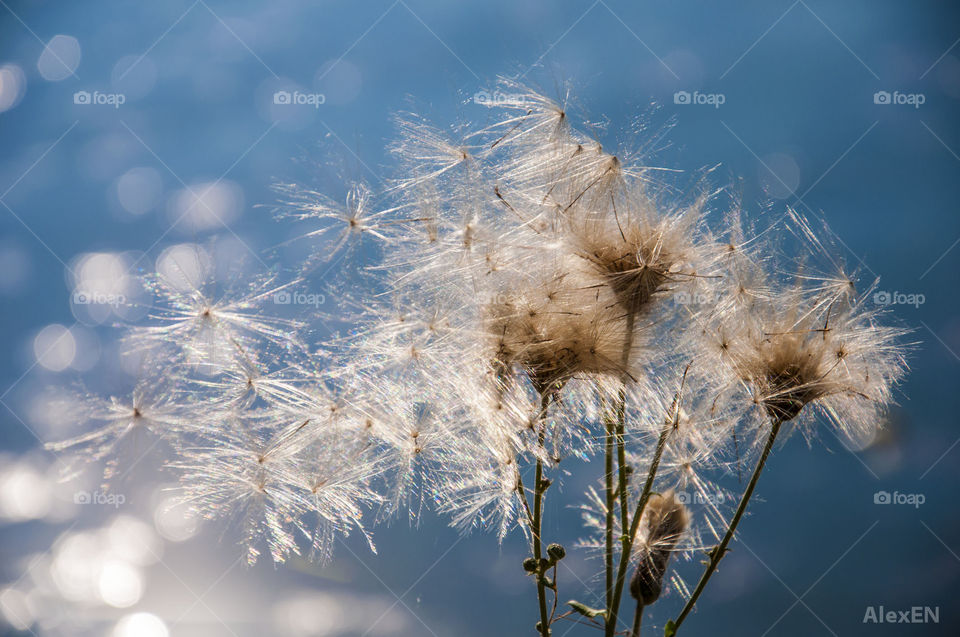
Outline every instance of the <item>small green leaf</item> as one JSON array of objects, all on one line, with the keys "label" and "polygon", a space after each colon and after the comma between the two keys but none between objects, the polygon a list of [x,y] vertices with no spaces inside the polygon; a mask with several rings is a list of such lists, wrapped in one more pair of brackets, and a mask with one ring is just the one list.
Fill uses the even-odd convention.
[{"label": "small green leaf", "polygon": [[584,616],[592,619],[598,616],[603,616],[607,613],[605,609],[599,609],[591,608],[581,603],[574,600],[567,601],[567,603],[573,610]]},{"label": "small green leaf", "polygon": [[712,547],[709,549],[704,551],[706,555],[710,558],[710,561],[714,561],[719,562],[726,554],[732,550],[729,548],[725,548],[721,554],[719,551],[720,547],[718,545]]},{"label": "small green leaf", "polygon": [[664,637],[675,637],[677,629],[675,624],[673,620],[668,620],[665,626],[664,631]]}]

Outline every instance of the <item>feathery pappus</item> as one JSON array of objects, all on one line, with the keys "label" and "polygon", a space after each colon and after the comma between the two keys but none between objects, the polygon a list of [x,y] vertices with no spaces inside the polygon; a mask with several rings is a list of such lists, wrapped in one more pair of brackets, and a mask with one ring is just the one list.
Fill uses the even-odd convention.
[{"label": "feathery pappus", "polygon": [[[578,546],[603,562],[605,609],[572,608],[590,621],[615,622],[624,590],[638,602],[638,615],[666,591],[697,600],[678,573],[674,552],[691,562],[700,551],[729,543],[782,425],[813,436],[820,422],[851,438],[866,438],[878,428],[906,371],[906,331],[888,322],[881,307],[868,303],[873,287],[860,291],[823,232],[792,209],[760,230],[710,183],[710,170],[686,193],[664,186],[663,170],[640,151],[611,152],[577,123],[568,103],[507,80],[486,124],[438,127],[415,113],[397,117],[396,173],[379,192],[365,183],[344,183],[345,197],[331,197],[310,186],[279,184],[278,218],[309,226],[300,237],[317,246],[287,277],[275,271],[248,277],[243,287],[208,279],[183,281],[160,272],[145,277],[155,300],[146,323],[129,327],[127,345],[142,352],[166,379],[156,400],[139,384],[132,403],[91,397],[78,419],[85,431],[50,448],[77,451],[92,461],[108,460],[122,438],[141,425],[168,440],[175,454],[166,467],[179,478],[182,499],[206,518],[232,520],[252,564],[265,551],[276,563],[308,549],[316,559],[329,559],[336,539],[357,531],[373,547],[371,525],[405,515],[414,525],[431,509],[464,531],[487,528],[500,539],[517,530],[529,541],[532,555],[523,565],[537,585],[541,636],[562,616],[546,611],[563,547],[545,542],[544,501],[571,471],[590,471],[591,481],[580,507],[586,531]],[[305,282],[337,285],[351,306],[347,334],[318,340],[314,331],[329,315],[281,313],[271,300]],[[363,283],[319,264],[364,255]],[[742,499],[733,483],[753,462],[757,466]],[[724,551],[711,552],[706,580]]]}]

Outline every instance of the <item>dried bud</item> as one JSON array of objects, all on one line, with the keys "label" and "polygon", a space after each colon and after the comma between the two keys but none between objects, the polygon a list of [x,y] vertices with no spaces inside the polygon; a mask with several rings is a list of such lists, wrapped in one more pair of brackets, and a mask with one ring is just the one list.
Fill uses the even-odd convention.
[{"label": "dried bud", "polygon": [[523,566],[524,570],[528,573],[533,573],[537,571],[538,566],[538,562],[536,558],[532,557],[527,557],[523,562]]},{"label": "dried bud", "polygon": [[565,550],[563,546],[556,543],[551,543],[547,548],[547,553],[551,560],[555,562],[559,561],[565,557]]},{"label": "dried bud", "polygon": [[683,504],[679,502],[671,490],[661,496],[653,496],[647,505],[643,522],[646,533],[642,546],[638,551],[639,561],[630,583],[630,594],[643,606],[650,605],[658,599],[661,592],[663,579],[670,556],[680,538],[689,525],[689,514]]}]

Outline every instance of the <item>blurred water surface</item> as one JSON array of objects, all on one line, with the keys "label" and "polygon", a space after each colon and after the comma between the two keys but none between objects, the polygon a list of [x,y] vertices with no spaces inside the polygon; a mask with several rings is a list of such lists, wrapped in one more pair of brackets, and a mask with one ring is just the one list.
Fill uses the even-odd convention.
[{"label": "blurred water surface", "polygon": [[[2,0],[0,4],[0,574],[0,634],[152,636],[206,635],[452,635],[533,634],[533,587],[521,576],[522,542],[474,534],[464,539],[429,516],[417,530],[402,522],[379,530],[377,557],[358,543],[340,545],[334,565],[242,566],[233,539],[169,509],[150,460],[130,475],[121,493],[100,492],[91,480],[79,502],[76,488],[56,484],[57,464],[38,444],[71,420],[50,399],[77,378],[106,391],[128,384],[136,371],[119,365],[114,323],[141,318],[118,300],[142,296],[134,275],[189,258],[192,243],[210,241],[254,271],[291,230],[269,219],[270,183],[312,173],[336,196],[342,174],[377,185],[389,175],[390,115],[413,107],[442,125],[458,117],[484,122],[498,75],[520,76],[552,92],[569,80],[578,110],[588,114],[604,144],[648,144],[661,164],[691,174],[719,163],[718,185],[733,181],[752,213],[780,214],[787,205],[830,222],[846,261],[859,264],[865,284],[880,276],[882,297],[919,343],[889,429],[856,453],[827,433],[810,448],[797,436],[777,451],[737,543],[687,625],[692,633],[778,635],[956,635],[960,582],[960,526],[955,494],[960,471],[958,368],[960,347],[960,213],[960,44],[956,6],[943,2],[640,2],[609,0],[557,3],[522,0],[452,3],[433,0],[282,2],[190,0],[149,3]],[[567,596],[590,600],[597,565],[572,556],[560,580]],[[886,610],[939,609],[938,623],[902,624],[864,621],[882,606]],[[576,515],[553,498],[550,535],[569,544],[580,534]],[[923,495],[923,504],[886,505],[880,492]],[[661,623],[681,605],[675,594],[659,603],[655,615]],[[589,634],[591,629],[558,624],[556,634]]]}]

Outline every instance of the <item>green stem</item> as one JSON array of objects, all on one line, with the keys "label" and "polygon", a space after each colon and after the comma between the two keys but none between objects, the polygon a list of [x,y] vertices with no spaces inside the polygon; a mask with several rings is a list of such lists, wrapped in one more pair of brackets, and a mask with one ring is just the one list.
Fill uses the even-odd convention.
[{"label": "green stem", "polygon": [[642,619],[644,607],[643,604],[638,601],[636,607],[633,624],[630,635],[632,637],[640,637],[641,631]]},{"label": "green stem", "polygon": [[616,424],[616,442],[619,477],[618,475],[619,486],[621,525],[621,529],[625,529],[629,522],[628,484],[626,459],[625,454],[625,419],[626,385],[620,391],[618,409],[618,416]]},{"label": "green stem", "polygon": [[[614,568],[614,537],[615,495],[613,482],[614,442],[614,425],[608,413],[605,417],[606,423],[605,450],[605,485],[606,509],[605,547],[604,551],[605,569],[605,595],[607,614],[608,618],[611,611],[613,598]],[[612,633],[608,625],[606,636],[611,637]]]},{"label": "green stem", "polygon": [[649,469],[644,487],[639,500],[628,532],[624,538],[624,548],[617,573],[614,595],[613,610],[608,616],[614,626],[615,624],[629,565],[633,541],[638,531],[643,512],[652,493],[652,489],[669,433],[673,430],[674,422],[668,422],[659,436],[654,456]]},{"label": "green stem", "polygon": [[621,600],[627,572],[629,568],[633,542],[636,537],[643,515],[646,506],[649,500],[668,437],[671,432],[678,428],[682,399],[686,378],[690,365],[684,371],[679,389],[675,395],[671,410],[664,427],[661,431],[642,491],[627,534],[623,538],[623,550],[618,570],[615,587],[614,608],[618,609]]},{"label": "green stem", "polygon": [[[541,535],[544,496],[545,492],[543,476],[543,459],[538,455],[536,462],[535,476],[534,507],[531,533],[532,533],[533,552],[538,564],[536,575],[538,600],[540,615],[540,634],[544,637],[549,637],[550,633],[546,594],[546,588],[544,580],[545,574],[540,566],[543,555]],[[540,448],[544,447],[545,436],[544,423],[550,400],[549,395],[545,393],[541,398],[541,409],[539,417],[539,425],[538,440]]]},{"label": "green stem", "polygon": [[[626,336],[623,347],[621,361],[622,383],[618,393],[614,434],[616,448],[618,472],[618,491],[620,507],[621,549],[621,570],[624,561],[629,562],[631,540],[623,533],[629,524],[629,511],[627,470],[625,450],[626,398],[627,385],[630,377],[628,372],[635,325],[635,313],[627,311],[625,328]],[[612,527],[614,500],[609,493],[612,469],[610,466],[608,473],[607,523],[609,547],[609,558],[606,571],[607,579],[607,609],[605,627],[605,637],[613,637],[616,633],[619,604],[622,593],[618,581],[614,577],[612,541],[611,533]],[[611,433],[608,428],[608,442]]]},{"label": "green stem", "polygon": [[719,545],[712,550],[709,555],[710,558],[706,568],[690,598],[673,624],[675,631],[682,623],[691,611],[710,578],[714,573],[723,557],[749,502],[782,424],[781,420],[777,419],[772,422],[771,430],[763,450],[728,528]]},{"label": "green stem", "polygon": [[619,480],[619,491],[621,515],[621,530],[626,529],[628,524],[628,516],[629,510],[625,450],[626,400],[627,385],[630,379],[628,370],[632,348],[635,325],[635,315],[631,311],[626,318],[626,337],[622,354],[622,384],[618,394],[616,429],[616,439]]}]

